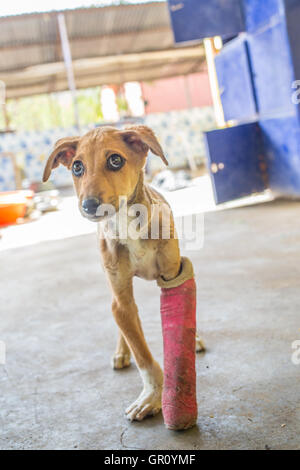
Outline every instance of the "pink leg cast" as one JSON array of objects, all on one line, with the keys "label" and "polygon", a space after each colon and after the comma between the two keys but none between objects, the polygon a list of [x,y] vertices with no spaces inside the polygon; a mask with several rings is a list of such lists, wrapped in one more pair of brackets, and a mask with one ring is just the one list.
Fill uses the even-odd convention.
[{"label": "pink leg cast", "polygon": [[196,384],[195,357],[196,315],[196,287],[194,277],[186,280],[179,286],[161,289],[161,313],[163,333],[164,349],[164,383],[162,403],[163,416],[166,427],[173,430],[179,430],[191,428],[196,423],[197,417]]}]

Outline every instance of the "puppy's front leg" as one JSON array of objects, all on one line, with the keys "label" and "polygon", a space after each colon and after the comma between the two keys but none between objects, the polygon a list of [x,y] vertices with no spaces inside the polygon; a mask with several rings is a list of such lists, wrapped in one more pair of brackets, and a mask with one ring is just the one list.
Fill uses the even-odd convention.
[{"label": "puppy's front leg", "polygon": [[133,295],[132,278],[126,281],[118,282],[112,282],[114,297],[112,309],[115,319],[133,354],[142,379],[144,387],[138,398],[127,408],[126,413],[129,420],[141,420],[147,416],[157,414],[161,409],[161,398],[163,382],[163,373],[158,363],[154,360],[145,340]]}]

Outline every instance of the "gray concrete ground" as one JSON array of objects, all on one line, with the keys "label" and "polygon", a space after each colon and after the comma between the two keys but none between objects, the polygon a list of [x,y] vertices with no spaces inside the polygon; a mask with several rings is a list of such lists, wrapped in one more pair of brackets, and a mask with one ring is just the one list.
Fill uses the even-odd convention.
[{"label": "gray concrete ground", "polygon": [[[188,253],[194,263],[198,287],[198,314],[199,326],[208,348],[206,354],[197,357],[197,378],[199,413],[198,426],[189,431],[178,433],[165,430],[161,415],[138,423],[128,423],[123,414],[125,408],[140,393],[141,383],[135,366],[117,373],[110,368],[110,358],[115,348],[116,330],[110,311],[110,294],[100,265],[94,234],[43,243],[1,252],[1,285],[0,298],[1,320],[0,340],[5,341],[7,349],[7,364],[0,367],[0,449],[265,449],[300,449],[300,366],[292,363],[292,342],[300,339],[300,203],[280,201],[263,205],[205,214],[205,245],[203,251]],[[159,291],[155,283],[137,279],[135,283],[136,297],[149,345],[156,358],[162,363],[162,341],[159,308]]]}]

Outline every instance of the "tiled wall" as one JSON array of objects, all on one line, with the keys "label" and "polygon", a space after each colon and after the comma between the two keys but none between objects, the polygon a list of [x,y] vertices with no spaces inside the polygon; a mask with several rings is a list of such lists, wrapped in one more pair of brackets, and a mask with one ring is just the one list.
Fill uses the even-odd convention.
[{"label": "tiled wall", "polygon": [[11,190],[15,189],[15,181],[14,170],[12,161],[9,157],[5,156],[1,156],[0,159],[0,191],[4,191]]},{"label": "tiled wall", "polygon": [[[145,124],[153,129],[158,138],[167,158],[171,168],[182,167],[187,163],[187,154],[195,159],[197,163],[201,163],[205,158],[205,147],[203,135],[204,131],[215,128],[214,110],[210,107],[203,108],[193,108],[188,110],[178,111],[173,111],[166,113],[159,113],[147,115],[144,120]],[[150,156],[149,164],[150,170],[153,171],[164,166],[159,158]]]},{"label": "tiled wall", "polygon": [[[143,119],[144,124],[150,126],[156,133],[169,161],[170,167],[181,167],[187,162],[186,155],[188,154],[195,158],[198,163],[205,158],[205,150],[202,132],[215,127],[214,114],[211,107],[205,108],[193,108],[189,110],[150,114]],[[16,154],[19,160],[23,162],[26,178],[31,182],[41,181],[45,161],[50,153],[56,141],[61,138],[78,134],[76,127],[67,129],[55,129],[41,132],[10,134],[0,135],[0,152],[12,152]],[[5,157],[0,159],[0,191],[13,190],[15,186],[13,170],[11,160]],[[59,187],[71,184],[71,175],[61,164],[52,174],[51,178],[55,185]],[[148,164],[149,171],[154,171],[162,166],[160,159],[154,156],[150,156]],[[94,127],[81,128],[82,134]]]}]

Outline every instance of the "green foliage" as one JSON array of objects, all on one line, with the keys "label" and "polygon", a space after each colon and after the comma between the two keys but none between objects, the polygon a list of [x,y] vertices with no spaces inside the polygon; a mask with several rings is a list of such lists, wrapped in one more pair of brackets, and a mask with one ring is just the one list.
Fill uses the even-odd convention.
[{"label": "green foliage", "polygon": [[93,88],[85,90],[79,91],[77,97],[78,108],[79,112],[80,120],[81,125],[103,121],[103,116],[101,106],[101,87],[96,87],[98,88]]},{"label": "green foliage", "polygon": [[[68,92],[56,93],[45,95],[39,95],[12,100],[8,100],[7,105],[7,111],[10,122],[10,127],[19,131],[42,130],[58,127],[69,127],[74,125],[74,107],[71,94]],[[103,121],[100,97],[101,91],[101,87],[89,88],[91,89],[79,90],[77,93],[77,102],[81,125]],[[0,111],[0,129],[5,129],[4,115]]]}]

